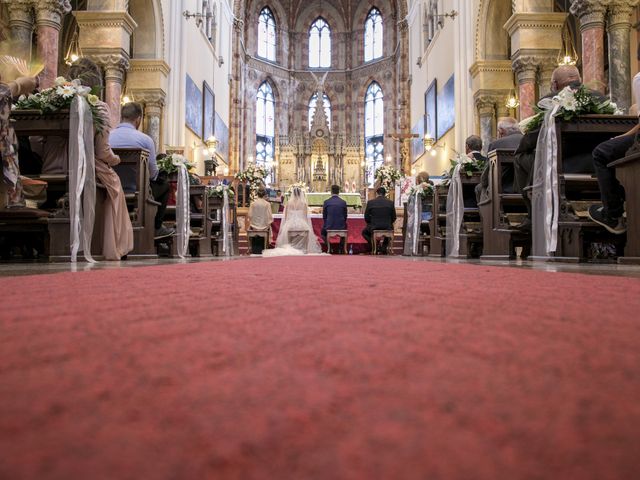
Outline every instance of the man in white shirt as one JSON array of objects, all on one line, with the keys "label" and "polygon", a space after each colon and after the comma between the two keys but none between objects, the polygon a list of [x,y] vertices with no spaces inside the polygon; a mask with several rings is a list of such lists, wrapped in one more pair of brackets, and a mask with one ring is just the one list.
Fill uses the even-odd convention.
[{"label": "man in white shirt", "polygon": [[[251,204],[248,215],[249,230],[266,231],[270,229],[273,219],[271,208],[271,204],[265,200],[266,190],[262,187],[257,190],[257,197]],[[259,237],[252,237],[251,252],[255,254],[262,254],[264,247],[263,239]]]}]

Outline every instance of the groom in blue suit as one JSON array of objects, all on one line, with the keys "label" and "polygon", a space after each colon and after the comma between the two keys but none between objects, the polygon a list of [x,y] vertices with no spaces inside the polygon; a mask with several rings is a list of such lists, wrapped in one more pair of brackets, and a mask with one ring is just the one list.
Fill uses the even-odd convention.
[{"label": "groom in blue suit", "polygon": [[[347,230],[347,203],[339,196],[340,188],[338,185],[332,185],[331,190],[332,196],[323,203],[323,227],[321,233],[328,250],[329,247],[327,235],[327,230]],[[341,237],[340,240],[340,251],[343,252],[345,239]]]}]

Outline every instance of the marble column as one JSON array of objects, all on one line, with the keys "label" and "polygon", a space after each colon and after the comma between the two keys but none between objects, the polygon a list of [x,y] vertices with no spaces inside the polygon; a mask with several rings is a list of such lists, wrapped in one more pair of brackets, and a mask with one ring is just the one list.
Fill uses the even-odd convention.
[{"label": "marble column", "polygon": [[160,137],[162,112],[164,104],[164,99],[156,99],[158,100],[145,101],[145,107],[144,111],[145,115],[145,133],[152,138],[156,147],[156,151],[160,152],[162,146]]},{"label": "marble column", "polygon": [[551,58],[546,58],[541,61],[539,73],[539,97],[541,98],[545,96],[551,92],[551,80],[553,72],[558,65],[557,62],[557,57]]},{"label": "marble column", "polygon": [[38,56],[44,63],[44,69],[40,76],[40,83],[43,88],[47,88],[53,85],[58,72],[59,51],[58,50],[60,29],[64,16],[71,11],[71,6],[68,0],[40,0],[35,4],[36,14],[36,20],[38,43]]},{"label": "marble column", "polygon": [[13,42],[12,46],[15,56],[28,60],[32,59],[32,40],[34,25],[33,5],[31,0],[13,0],[8,4],[9,20],[9,27],[11,31],[11,38]]},{"label": "marble column", "polygon": [[630,38],[631,20],[632,7],[637,4],[637,0],[627,1],[617,1],[610,5],[609,10],[608,35],[609,45],[609,82],[611,97],[612,101],[616,103],[620,109],[627,111],[630,106],[634,101],[631,97]]},{"label": "marble column", "polygon": [[506,105],[507,99],[507,95],[498,99],[496,104],[497,120],[501,119],[499,118],[511,117],[511,111]]},{"label": "marble column", "polygon": [[580,21],[580,28],[582,39],[582,60],[583,82],[587,84],[594,89],[604,93],[605,87],[604,62],[604,32],[606,5],[600,0],[573,0],[570,10],[572,14],[576,15]]},{"label": "marble column", "polygon": [[476,104],[479,116],[480,134],[483,145],[483,152],[486,152],[487,149],[494,137],[493,133],[496,116],[496,111],[495,98],[482,96],[476,99]]},{"label": "marble column", "polygon": [[519,91],[520,111],[520,118],[524,119],[533,115],[536,102],[536,75],[538,67],[537,58],[530,56],[519,56],[513,62],[513,68],[516,73]]},{"label": "marble column", "polygon": [[125,72],[129,67],[129,60],[120,54],[99,54],[91,56],[93,60],[104,69],[105,89],[104,100],[109,107],[111,115],[111,124],[113,128],[120,123],[120,117],[122,90]]}]

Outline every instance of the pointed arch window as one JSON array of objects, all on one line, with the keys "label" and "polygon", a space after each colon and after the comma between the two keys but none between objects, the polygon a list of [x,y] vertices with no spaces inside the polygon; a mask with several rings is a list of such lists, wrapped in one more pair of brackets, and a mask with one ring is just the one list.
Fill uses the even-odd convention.
[{"label": "pointed arch window", "polygon": [[365,157],[367,172],[367,182],[371,187],[374,183],[374,176],[376,169],[383,165],[384,161],[384,116],[383,91],[378,83],[374,81],[368,87],[365,98]]},{"label": "pointed arch window", "polygon": [[320,17],[314,21],[309,31],[309,68],[330,68],[331,64],[331,31],[328,23],[322,18]]},{"label": "pointed arch window", "polygon": [[[256,104],[256,164],[268,167],[270,171],[273,167],[274,155],[275,133],[275,99],[271,85],[265,81],[260,86],[257,93]],[[265,180],[267,184],[272,183],[273,179],[273,175],[271,172]]]},{"label": "pointed arch window", "polygon": [[383,21],[381,13],[377,8],[373,7],[369,12],[365,21],[364,46],[364,58],[365,62],[377,59],[383,57]]},{"label": "pointed arch window", "polygon": [[[308,114],[309,128],[310,129],[312,124],[313,118],[315,114],[317,105],[318,97],[317,93],[314,93],[309,102],[308,110]],[[323,105],[327,119],[327,123],[330,130],[331,128],[331,105],[330,100],[327,94],[323,94]]]},{"label": "pointed arch window", "polygon": [[273,61],[276,61],[276,24],[274,15],[269,7],[264,7],[260,13],[259,17],[258,34],[258,55],[263,58]]}]

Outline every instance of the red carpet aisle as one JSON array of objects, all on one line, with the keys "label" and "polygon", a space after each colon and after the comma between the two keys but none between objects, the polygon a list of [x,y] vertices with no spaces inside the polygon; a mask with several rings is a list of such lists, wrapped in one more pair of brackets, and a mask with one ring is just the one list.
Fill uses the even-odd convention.
[{"label": "red carpet aisle", "polygon": [[640,465],[640,281],[629,279],[358,257],[249,259],[245,260],[0,279],[3,294],[0,327],[0,479],[488,479],[639,479]]}]

